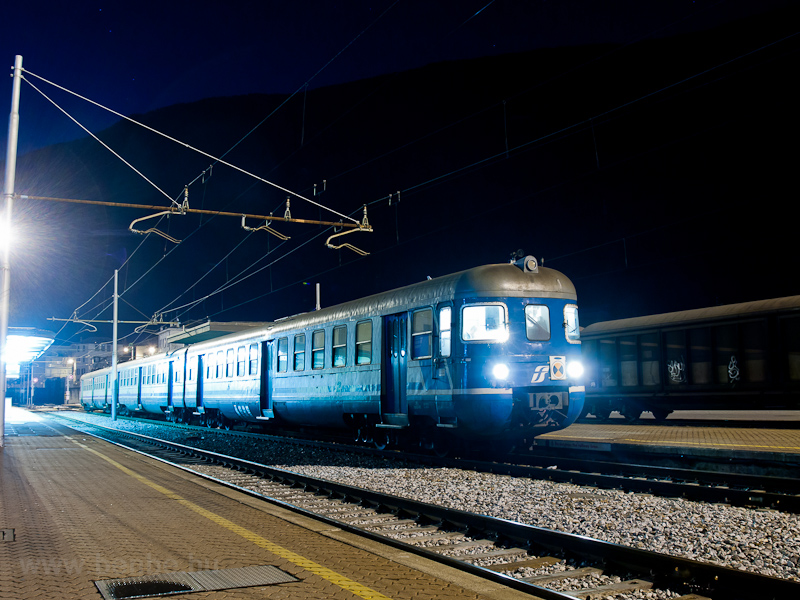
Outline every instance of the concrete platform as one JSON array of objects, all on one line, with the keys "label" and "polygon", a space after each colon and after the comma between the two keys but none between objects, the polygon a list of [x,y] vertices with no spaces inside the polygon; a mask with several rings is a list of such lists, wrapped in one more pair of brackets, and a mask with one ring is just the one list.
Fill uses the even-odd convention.
[{"label": "concrete platform", "polygon": [[[132,590],[116,579],[150,577],[150,590],[181,589],[202,589],[168,597],[221,600],[259,598],[303,600],[404,599],[414,600],[455,598],[517,600],[531,596],[354,535],[195,476],[47,421],[32,421],[33,416],[26,412],[23,421],[10,415],[0,461],[0,600],[103,598],[99,589]],[[258,567],[268,569],[270,580],[258,585]],[[187,578],[209,587],[188,588]],[[241,581],[252,584],[247,587],[225,588]]]},{"label": "concrete platform", "polygon": [[595,424],[575,424],[561,431],[546,434],[536,438],[537,445],[551,447],[623,454],[627,452],[658,454],[675,454],[705,458],[794,464],[800,462],[800,429],[790,429],[748,428],[745,421],[740,427],[670,426],[651,424],[619,424],[599,422]]}]

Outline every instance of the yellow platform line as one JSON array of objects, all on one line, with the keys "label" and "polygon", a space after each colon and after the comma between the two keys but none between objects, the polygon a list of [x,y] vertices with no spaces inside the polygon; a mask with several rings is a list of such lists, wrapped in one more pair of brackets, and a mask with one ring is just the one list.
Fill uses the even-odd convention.
[{"label": "yellow platform line", "polygon": [[89,447],[71,438],[67,437],[72,442],[101,458],[147,486],[178,502],[187,508],[272,553],[366,600],[391,600],[390,598],[349,578],[268,540],[260,535],[241,526],[184,498],[178,494],[150,480],[100,452]]}]

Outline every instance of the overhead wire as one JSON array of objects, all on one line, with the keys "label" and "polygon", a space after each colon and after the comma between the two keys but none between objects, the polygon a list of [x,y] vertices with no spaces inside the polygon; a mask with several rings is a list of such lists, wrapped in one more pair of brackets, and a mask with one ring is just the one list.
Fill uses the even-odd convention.
[{"label": "overhead wire", "polygon": [[23,76],[22,79],[35,90],[91,137],[153,187],[161,194],[165,196],[171,203],[175,202],[170,196],[132,164],[115,151],[76,119],[35,85]]},{"label": "overhead wire", "polygon": [[[173,312],[184,308],[193,306],[215,295],[223,292],[239,284],[253,276],[274,265],[286,258],[301,248],[330,231],[331,228],[326,228],[321,231],[304,242],[296,246],[268,264],[261,267],[255,271],[244,276],[234,282],[224,284],[206,296],[190,303],[177,307],[163,311],[164,312]],[[251,265],[236,276],[237,278],[253,266]],[[270,254],[275,251],[286,242],[282,242],[278,246],[270,252]],[[269,254],[262,256],[259,262],[269,255]],[[232,310],[232,306],[225,310]]]},{"label": "overhead wire", "polygon": [[[61,90],[107,111],[131,123],[143,128],[185,148],[202,155],[256,180],[266,184],[330,212],[341,218],[349,218],[339,212],[269,180],[222,159],[179,140],[105,106],[44,78],[25,69],[24,72]],[[171,203],[176,201],[167,195]]]}]

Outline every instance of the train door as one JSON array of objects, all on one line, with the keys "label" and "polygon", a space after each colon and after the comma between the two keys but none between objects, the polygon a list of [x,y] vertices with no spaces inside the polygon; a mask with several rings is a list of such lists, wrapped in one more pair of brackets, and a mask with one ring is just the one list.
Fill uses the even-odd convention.
[{"label": "train door", "polygon": [[169,361],[168,365],[167,384],[167,403],[168,411],[172,412],[174,405],[174,400],[173,396],[174,392],[174,361]]},{"label": "train door", "polygon": [[408,315],[404,312],[383,317],[383,381],[381,397],[381,410],[385,422],[397,421],[396,416],[403,415],[407,419],[408,410],[406,392],[407,360],[407,329]]},{"label": "train door", "polygon": [[138,410],[143,410],[142,403],[142,387],[143,367],[139,367],[136,369],[137,401],[137,406]]},{"label": "train door", "polygon": [[267,419],[274,418],[271,390],[269,388],[270,380],[269,375],[272,362],[271,359],[273,342],[266,341],[261,343],[260,351],[261,355],[260,392],[260,407],[261,417],[256,417],[262,420]]},{"label": "train door", "polygon": [[196,413],[200,413],[204,412],[203,405],[204,386],[205,370],[204,372],[205,355],[198,355],[197,372],[196,401]]}]

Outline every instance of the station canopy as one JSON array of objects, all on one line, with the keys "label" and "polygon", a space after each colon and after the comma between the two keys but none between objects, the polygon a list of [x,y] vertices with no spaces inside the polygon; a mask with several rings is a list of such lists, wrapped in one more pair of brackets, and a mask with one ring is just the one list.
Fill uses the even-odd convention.
[{"label": "station canopy", "polygon": [[50,347],[54,340],[55,336],[52,332],[45,331],[33,328],[15,327],[8,327],[5,358],[7,379],[14,379],[20,377],[20,365],[35,360]]}]

